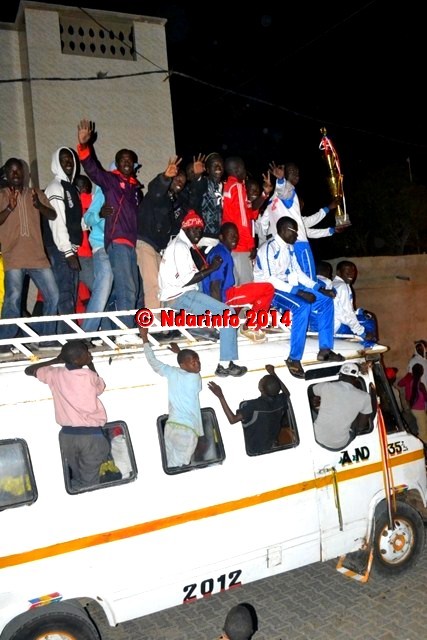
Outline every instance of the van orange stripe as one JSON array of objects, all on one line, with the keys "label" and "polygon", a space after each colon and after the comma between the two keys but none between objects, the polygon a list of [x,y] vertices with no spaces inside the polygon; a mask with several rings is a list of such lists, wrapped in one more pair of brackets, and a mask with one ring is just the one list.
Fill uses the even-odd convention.
[{"label": "van orange stripe", "polygon": [[[95,546],[125,539],[213,516],[227,513],[279,499],[288,496],[315,489],[323,488],[331,483],[331,474],[325,474],[325,476],[265,492],[261,494],[203,508],[116,530],[88,536],[0,558],[0,568],[10,567]],[[352,466],[337,473],[338,481],[341,482],[383,471],[381,461],[361,467]],[[422,450],[401,454],[391,459],[391,464],[396,467],[425,457]]]}]

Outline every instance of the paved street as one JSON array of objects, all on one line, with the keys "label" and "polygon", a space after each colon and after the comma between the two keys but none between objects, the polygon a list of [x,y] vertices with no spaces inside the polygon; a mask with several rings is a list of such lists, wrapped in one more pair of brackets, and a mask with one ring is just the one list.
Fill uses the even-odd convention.
[{"label": "paved street", "polygon": [[393,579],[388,579],[372,573],[369,582],[363,585],[343,576],[335,570],[336,562],[319,563],[247,585],[188,605],[177,607],[123,624],[120,628],[106,631],[102,640],[215,640],[221,632],[221,627],[228,609],[239,602],[248,602],[255,606],[259,621],[259,629],[253,640],[422,640],[427,637],[427,607],[424,601],[427,590],[427,546],[424,554],[416,567]]}]

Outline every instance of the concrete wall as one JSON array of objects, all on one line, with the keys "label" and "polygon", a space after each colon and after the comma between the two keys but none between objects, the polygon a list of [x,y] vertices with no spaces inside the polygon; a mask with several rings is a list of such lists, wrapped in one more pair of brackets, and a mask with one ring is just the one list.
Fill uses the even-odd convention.
[{"label": "concrete wall", "polygon": [[[1,124],[0,153],[0,167],[10,157],[18,157],[28,161],[29,157],[25,112],[24,83],[20,82],[0,83],[0,120]],[[15,30],[0,27],[0,72],[2,80],[22,78],[25,73],[21,66],[21,44],[23,40],[22,34]]]},{"label": "concrete wall", "polygon": [[[0,114],[2,125],[1,156],[2,163],[10,156],[18,156],[29,162],[33,182],[44,188],[52,178],[50,167],[52,153],[60,146],[76,147],[77,141],[77,124],[80,119],[87,118],[95,122],[98,133],[96,148],[99,159],[107,169],[113,160],[117,150],[124,147],[134,149],[143,165],[139,177],[145,184],[166,167],[168,158],[175,153],[175,147],[170,90],[165,74],[133,75],[168,67],[164,24],[163,20],[96,11],[89,11],[99,21],[110,22],[118,17],[133,25],[137,55],[133,61],[62,53],[59,20],[61,12],[76,16],[76,22],[81,15],[77,9],[23,1],[21,15],[13,29],[0,24],[0,64],[2,78],[83,78],[77,81],[34,80],[28,83],[0,84]],[[104,79],[96,79],[99,72],[108,76]],[[113,76],[125,74],[129,77],[109,78]]]},{"label": "concrete wall", "polygon": [[380,342],[391,348],[384,356],[385,366],[395,366],[399,368],[398,379],[406,372],[407,363],[414,352],[414,340],[427,339],[427,254],[416,255],[344,258],[329,261],[335,266],[342,259],[349,259],[357,265],[358,275],[354,288],[356,305],[371,311],[377,316]]}]

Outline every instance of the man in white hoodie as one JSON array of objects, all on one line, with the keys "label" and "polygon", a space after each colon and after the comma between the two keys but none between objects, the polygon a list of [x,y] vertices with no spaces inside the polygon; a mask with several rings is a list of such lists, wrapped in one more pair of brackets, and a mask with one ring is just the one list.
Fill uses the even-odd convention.
[{"label": "man in white hoodie", "polygon": [[[48,225],[44,224],[44,239],[46,248],[59,290],[58,314],[62,315],[75,313],[80,267],[77,251],[82,241],[82,212],[79,194],[73,182],[76,172],[76,164],[74,151],[67,147],[60,147],[52,154],[51,170],[55,177],[45,189],[45,193],[51,205],[57,213],[55,220],[50,220]],[[69,330],[66,325],[57,329],[60,334]]]},{"label": "man in white hoodie", "polygon": [[311,216],[305,217],[301,215],[301,204],[296,191],[296,187],[299,181],[299,169],[295,163],[290,162],[284,165],[276,165],[272,162],[269,169],[276,178],[276,184],[273,196],[261,220],[262,227],[265,234],[275,236],[277,231],[276,226],[279,219],[283,216],[289,216],[298,223],[298,238],[294,248],[299,265],[303,272],[312,280],[316,280],[315,262],[309,242],[309,238],[317,239],[318,238],[329,237],[335,233],[335,227],[317,228],[312,228],[324,219],[329,212],[337,207],[337,202],[331,202],[328,207],[324,207]]}]

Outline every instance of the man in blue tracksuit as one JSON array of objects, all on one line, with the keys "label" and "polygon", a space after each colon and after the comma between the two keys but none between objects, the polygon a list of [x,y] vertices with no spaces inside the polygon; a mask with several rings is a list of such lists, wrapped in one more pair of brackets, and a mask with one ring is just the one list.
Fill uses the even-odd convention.
[{"label": "man in blue tracksuit", "polygon": [[306,338],[307,327],[311,316],[316,315],[319,332],[319,350],[317,360],[335,362],[344,360],[343,356],[332,351],[333,343],[334,313],[333,299],[335,295],[334,291],[323,288],[322,283],[312,280],[301,270],[293,246],[298,238],[298,223],[288,216],[284,216],[277,221],[277,233],[274,237],[259,248],[254,269],[254,280],[260,282],[270,282],[275,288],[275,294],[271,305],[281,311],[290,310],[292,314],[292,318],[290,342],[290,353],[286,362],[290,373],[296,377],[304,378],[304,372],[301,364]]}]

